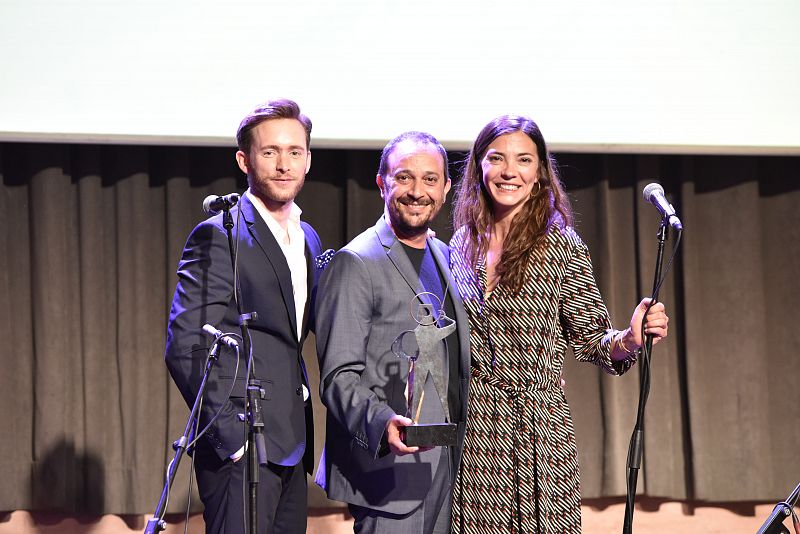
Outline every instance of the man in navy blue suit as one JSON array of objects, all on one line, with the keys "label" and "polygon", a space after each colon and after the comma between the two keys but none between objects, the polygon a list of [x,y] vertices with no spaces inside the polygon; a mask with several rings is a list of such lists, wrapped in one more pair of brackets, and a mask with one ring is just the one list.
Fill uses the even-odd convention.
[{"label": "man in navy blue suit", "polygon": [[[300,349],[313,322],[313,304],[318,271],[313,260],[322,251],[318,234],[300,218],[301,209],[293,202],[301,189],[311,163],[310,141],[311,123],[292,100],[276,100],[259,107],[242,120],[237,133],[237,164],[247,176],[248,188],[231,212],[234,225],[232,231],[238,253],[236,276],[240,290],[241,313],[255,313],[257,317],[248,322],[256,378],[260,380],[264,393],[262,404],[268,465],[260,468],[258,490],[258,512],[259,534],[306,532],[307,478],[313,467],[313,427],[309,384]],[[202,376],[210,339],[201,329],[207,323],[225,332],[240,332],[240,318],[235,299],[234,274],[221,213],[201,222],[188,237],[178,269],[178,281],[170,315],[165,360],[172,377],[190,407],[194,401]],[[201,429],[219,412],[207,433],[197,442],[194,454],[199,491],[205,507],[204,517],[208,533],[242,534],[246,520],[243,510],[246,430],[238,415],[244,412],[246,354],[242,354],[237,368],[235,353],[224,348],[211,375],[202,406]]]}]

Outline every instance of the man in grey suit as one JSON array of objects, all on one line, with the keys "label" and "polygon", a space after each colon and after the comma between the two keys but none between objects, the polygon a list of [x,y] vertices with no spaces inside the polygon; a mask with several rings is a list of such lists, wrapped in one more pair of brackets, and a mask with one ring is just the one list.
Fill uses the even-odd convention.
[{"label": "man in grey suit", "polygon": [[[466,314],[449,272],[449,251],[445,244],[429,235],[429,223],[441,209],[450,186],[446,151],[432,135],[408,131],[389,142],[383,151],[376,181],[385,204],[384,213],[373,227],[362,233],[336,254],[321,277],[317,297],[317,350],[320,360],[321,397],[327,409],[326,444],[317,479],[330,498],[348,503],[358,533],[449,533],[452,485],[458,466],[468,391],[469,363],[469,344]],[[410,425],[407,384],[410,361],[397,355],[396,339],[404,332],[412,332],[421,324],[413,317],[420,304],[428,304],[456,321],[457,329],[436,345],[433,359],[438,367],[438,381],[418,375],[415,380],[425,380],[420,422],[450,422],[458,424],[457,446],[420,448],[404,444],[404,427]],[[407,345],[401,352],[413,353]]]}]

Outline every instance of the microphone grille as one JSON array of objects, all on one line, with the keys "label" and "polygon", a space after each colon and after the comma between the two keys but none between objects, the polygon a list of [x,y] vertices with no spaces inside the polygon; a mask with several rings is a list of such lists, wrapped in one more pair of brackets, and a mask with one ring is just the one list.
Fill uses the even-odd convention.
[{"label": "microphone grille", "polygon": [[213,215],[217,213],[216,210],[212,210],[211,207],[212,203],[217,199],[217,195],[208,195],[204,200],[202,204],[202,208],[205,213],[209,215]]},{"label": "microphone grille", "polygon": [[644,200],[650,202],[651,197],[654,193],[659,192],[663,195],[664,193],[663,187],[659,184],[654,182],[645,186],[643,190],[643,196]]}]

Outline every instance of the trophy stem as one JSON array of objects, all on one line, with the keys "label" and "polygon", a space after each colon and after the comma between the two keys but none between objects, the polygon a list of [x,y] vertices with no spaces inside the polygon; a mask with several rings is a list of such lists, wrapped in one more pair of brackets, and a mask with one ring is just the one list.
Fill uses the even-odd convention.
[{"label": "trophy stem", "polygon": [[414,417],[413,416],[414,390],[414,377],[415,359],[409,359],[409,369],[407,381],[407,412],[405,415],[410,418]]},{"label": "trophy stem", "polygon": [[416,414],[413,422],[415,425],[418,424],[421,412],[421,410],[425,394],[425,390],[423,389],[420,394],[420,397],[417,406]]}]

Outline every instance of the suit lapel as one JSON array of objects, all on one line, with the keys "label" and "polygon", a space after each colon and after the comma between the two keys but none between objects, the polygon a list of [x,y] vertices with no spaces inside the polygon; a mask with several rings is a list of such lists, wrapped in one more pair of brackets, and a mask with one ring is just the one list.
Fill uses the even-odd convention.
[{"label": "suit lapel", "polygon": [[246,194],[239,203],[249,231],[264,254],[268,264],[273,268],[279,283],[281,293],[287,312],[293,336],[297,340],[297,324],[290,270],[286,259],[278,243],[266,223],[250,201]]},{"label": "suit lapel", "polygon": [[436,241],[430,237],[427,240],[427,245],[433,256],[435,262],[440,273],[444,274],[445,282],[447,286],[446,290],[452,300],[453,297],[452,291],[455,283],[452,281],[449,266],[449,250],[445,248],[444,252],[438,247]]},{"label": "suit lapel", "polygon": [[312,245],[315,241],[315,237],[312,233],[311,228],[301,224],[305,237],[305,256],[307,271],[307,286],[306,301],[303,316],[303,323],[301,332],[308,333],[308,326],[311,314],[311,304],[314,297],[313,292],[316,282],[317,269],[314,263],[314,259],[321,251],[312,249]]},{"label": "suit lapel", "polygon": [[469,376],[469,368],[470,364],[469,351],[469,337],[468,320],[464,305],[452,276],[449,265],[450,263],[449,258],[450,250],[446,246],[442,251],[433,239],[429,238],[428,244],[432,251],[436,262],[441,272],[446,275],[446,282],[448,286],[447,292],[453,304],[460,346],[460,364],[462,377]]},{"label": "suit lapel", "polygon": [[[386,221],[383,214],[374,227],[378,237],[389,259],[403,278],[413,293],[416,295],[425,292],[418,275],[403,249],[402,244],[397,238]],[[428,301],[431,299],[423,299],[423,301]]]}]

